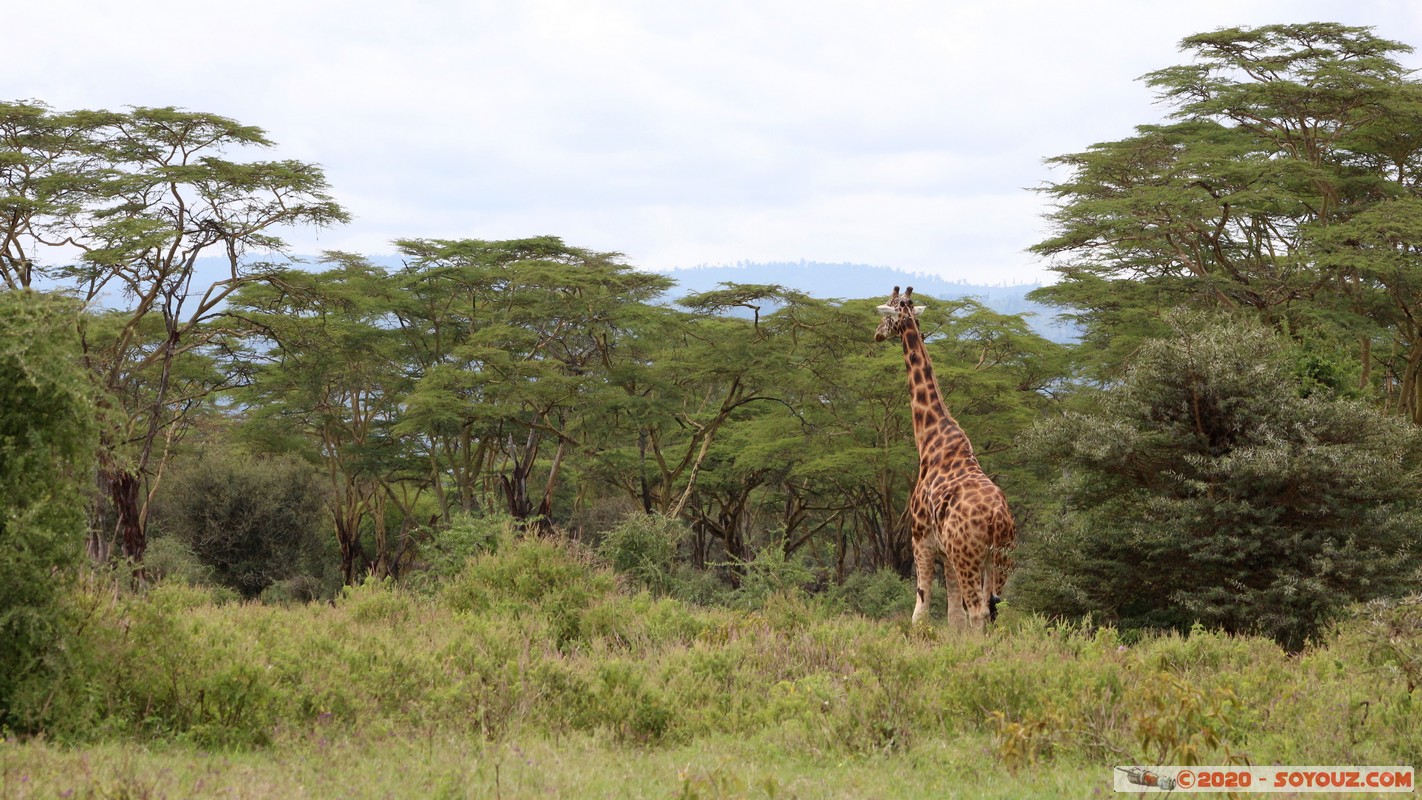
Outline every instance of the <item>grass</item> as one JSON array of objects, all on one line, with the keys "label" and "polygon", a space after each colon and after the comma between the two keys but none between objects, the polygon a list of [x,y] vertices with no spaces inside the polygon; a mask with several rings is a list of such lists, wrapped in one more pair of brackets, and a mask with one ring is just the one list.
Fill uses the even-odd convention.
[{"label": "grass", "polygon": [[551,542],[524,539],[473,559],[456,576],[421,593],[379,583],[351,589],[334,604],[279,606],[214,601],[205,590],[172,583],[135,596],[92,587],[72,598],[82,634],[71,643],[67,669],[25,695],[37,735],[0,745],[0,797],[965,797],[1108,797],[1114,764],[1416,764],[1422,760],[1422,716],[1414,706],[1406,636],[1412,623],[1364,614],[1301,655],[1285,653],[1269,640],[1198,631],[1124,643],[1114,630],[1061,627],[1007,610],[995,631],[978,636],[843,613],[800,593],[773,594],[756,610],[702,607],[631,589],[587,555]]},{"label": "grass", "polygon": [[5,798],[283,798],[370,797],[470,798],[571,797],[581,798],[872,797],[1089,797],[1110,794],[1109,768],[1062,765],[1032,776],[1004,772],[987,753],[990,743],[981,737],[964,746],[943,742],[922,746],[912,757],[859,756],[821,761],[801,753],[767,751],[758,743],[723,738],[657,749],[624,748],[585,734],[565,738],[486,742],[475,737],[297,738],[263,751],[207,752],[180,745],[148,746],[109,743],[76,749],[35,742],[4,744]]}]

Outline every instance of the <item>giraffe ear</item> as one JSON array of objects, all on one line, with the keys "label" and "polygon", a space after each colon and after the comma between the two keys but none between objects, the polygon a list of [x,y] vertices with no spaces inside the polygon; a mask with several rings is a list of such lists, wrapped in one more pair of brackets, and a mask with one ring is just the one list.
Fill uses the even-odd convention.
[{"label": "giraffe ear", "polygon": [[887,304],[876,306],[876,309],[881,316],[889,316],[897,312],[894,307]]},{"label": "giraffe ear", "polygon": [[914,305],[913,308],[914,316],[916,317],[921,315],[926,308],[926,306],[922,305]]}]

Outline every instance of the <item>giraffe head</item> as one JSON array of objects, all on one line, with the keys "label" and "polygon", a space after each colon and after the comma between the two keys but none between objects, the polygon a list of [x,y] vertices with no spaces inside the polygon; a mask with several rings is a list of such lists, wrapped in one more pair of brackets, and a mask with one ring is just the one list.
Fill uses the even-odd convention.
[{"label": "giraffe head", "polygon": [[915,306],[912,301],[912,287],[908,287],[904,293],[900,295],[899,287],[895,286],[892,294],[886,303],[876,308],[883,317],[875,333],[875,341],[879,342],[889,338],[900,338],[906,326],[927,307],[921,305]]}]

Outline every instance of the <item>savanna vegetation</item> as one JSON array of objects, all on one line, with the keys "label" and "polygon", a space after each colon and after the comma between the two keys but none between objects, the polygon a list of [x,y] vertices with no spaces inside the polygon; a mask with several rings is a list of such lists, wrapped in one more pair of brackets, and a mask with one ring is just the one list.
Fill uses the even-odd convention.
[{"label": "savanna vegetation", "polygon": [[737,284],[678,298],[665,278],[552,236],[510,241],[400,239],[397,266],[338,251],[306,264],[287,255],[283,230],[346,220],[316,164],[245,159],[267,134],[220,116],[168,108],[62,112],[34,103],[0,104],[0,635],[0,748],[4,796],[473,796],[526,795],[763,796],[1086,795],[1107,784],[1112,763],[1417,764],[1422,736],[1414,703],[1422,667],[1422,440],[1414,280],[1422,276],[1422,91],[1395,59],[1409,48],[1360,28],[1314,24],[1222,30],[1183,41],[1190,62],[1146,77],[1174,114],[1123,139],[1060,158],[1052,236],[1035,247],[1061,278],[1038,294],[1076,319],[1082,342],[1062,347],[969,299],[930,301],[921,322],[945,398],[1014,507],[1022,541],[1001,622],[983,637],[909,624],[907,498],[917,468],[900,352],[871,343],[877,298],[825,300],[783,286]]}]

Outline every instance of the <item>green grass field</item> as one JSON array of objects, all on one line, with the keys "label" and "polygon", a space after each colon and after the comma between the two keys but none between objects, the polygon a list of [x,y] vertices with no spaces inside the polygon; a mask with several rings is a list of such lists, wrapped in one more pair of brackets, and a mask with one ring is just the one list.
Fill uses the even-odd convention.
[{"label": "green grass field", "polygon": [[423,593],[367,584],[326,605],[214,604],[206,591],[173,583],[136,595],[91,587],[72,598],[82,629],[61,675],[31,689],[28,702],[45,734],[0,745],[4,798],[371,797],[1106,797],[1114,764],[1417,764],[1422,759],[1422,721],[1407,676],[1417,666],[1417,644],[1367,613],[1342,624],[1326,643],[1288,655],[1269,640],[1198,632],[1125,641],[1112,629],[1061,628],[1008,610],[996,630],[977,636],[842,613],[801,594],[774,595],[758,610],[701,607],[626,589],[612,573],[556,544],[528,539],[478,559],[442,587]]}]

